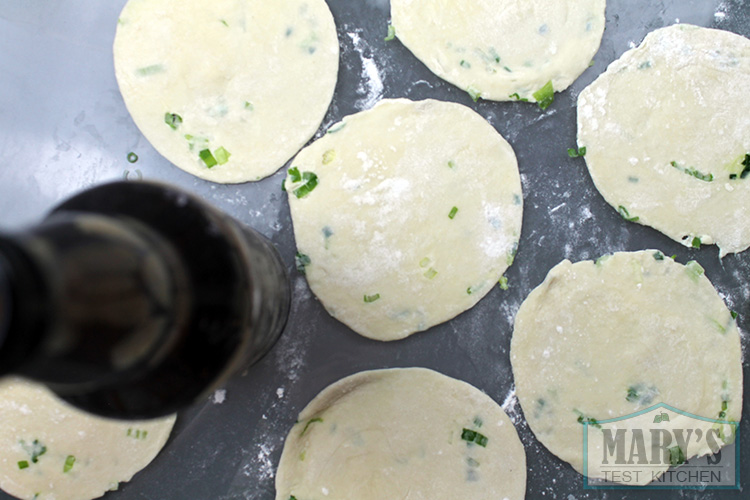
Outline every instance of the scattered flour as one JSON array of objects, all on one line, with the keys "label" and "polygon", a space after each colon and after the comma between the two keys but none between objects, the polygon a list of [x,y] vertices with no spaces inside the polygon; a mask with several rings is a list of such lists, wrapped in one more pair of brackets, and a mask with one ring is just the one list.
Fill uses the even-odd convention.
[{"label": "scattered flour", "polygon": [[347,33],[352,42],[354,49],[359,53],[362,66],[362,79],[356,92],[362,96],[357,103],[357,109],[364,110],[372,108],[376,103],[382,99],[384,91],[384,85],[382,80],[380,71],[372,55],[372,51],[366,41],[360,36],[361,30],[354,30]]},{"label": "scattered flour", "polygon": [[215,404],[222,404],[226,399],[226,390],[224,389],[219,389],[214,392],[214,393],[211,398],[211,401]]}]

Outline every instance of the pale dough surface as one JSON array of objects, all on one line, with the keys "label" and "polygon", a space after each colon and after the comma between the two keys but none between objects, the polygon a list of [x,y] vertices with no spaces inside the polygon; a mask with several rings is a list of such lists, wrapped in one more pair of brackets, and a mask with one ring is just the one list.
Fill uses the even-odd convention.
[{"label": "pale dough surface", "polygon": [[626,216],[660,231],[690,247],[698,237],[702,244],[718,244],[722,255],[742,251],[750,246],[750,175],[742,179],[743,161],[750,167],[750,102],[746,97],[750,77],[750,40],[732,33],[687,25],[675,25],[651,32],[638,47],[628,51],[580,94],[578,102],[578,145],[586,148],[585,160],[594,183],[609,204],[618,209],[624,206]]},{"label": "pale dough surface", "polygon": [[302,175],[313,172],[317,177],[317,186],[308,194],[299,198],[295,193],[299,186],[289,174],[286,183],[298,251],[310,260],[305,272],[311,288],[330,314],[364,336],[380,340],[399,339],[445,321],[472,307],[494,287],[514,258],[521,230],[522,214],[522,192],[515,154],[510,146],[485,119],[465,106],[432,100],[416,102],[400,99],[381,101],[375,108],[345,118],[318,141],[303,150],[290,164]]},{"label": "pale dough surface", "polygon": [[[112,489],[117,489],[119,483],[129,481],[133,475],[150,463],[166,443],[175,421],[174,416],[148,421],[117,421],[91,416],[61,401],[41,385],[13,378],[0,379],[0,438],[0,488],[17,498],[29,500],[86,500],[99,497]],[[68,457],[75,457],[72,465]],[[66,471],[66,459],[69,464]]]},{"label": "pale dough surface", "polygon": [[[297,423],[287,436],[276,478],[276,499],[335,500],[390,500],[407,498],[411,500],[453,500],[467,498],[478,500],[524,499],[526,485],[526,463],[524,449],[508,416],[490,397],[468,384],[427,369],[408,368],[361,372],[338,381],[321,392],[300,414]],[[474,439],[469,443],[466,429]]]},{"label": "pale dough surface", "polygon": [[437,0],[433,1],[391,0],[392,25],[399,40],[434,73],[464,90],[477,93],[484,99],[497,100],[510,100],[513,93],[519,97],[534,102],[533,94],[551,81],[555,91],[564,90],[588,67],[599,47],[605,24],[605,0]]},{"label": "pale dough surface", "polygon": [[[195,176],[219,183],[236,183],[261,179],[275,172],[311,138],[320,125],[331,101],[337,79],[339,46],[333,18],[324,0],[130,0],[121,12],[114,44],[115,70],[119,87],[131,116],[145,137],[169,161]],[[216,152],[220,147],[231,153],[227,162],[209,168],[198,154],[207,148],[218,159]],[[183,121],[174,128],[165,122],[166,113],[178,115]]]},{"label": "pale dough surface", "polygon": [[[723,401],[727,402],[725,421],[740,421],[743,391],[740,338],[735,319],[696,263],[682,265],[654,250],[629,253],[625,252],[603,257],[600,261],[563,262],[554,267],[541,285],[531,292],[518,311],[511,343],[511,360],[518,397],[530,427],[538,439],[553,453],[583,472],[583,426],[578,417],[600,421],[632,414],[662,402],[685,412],[710,419],[719,419]],[[708,454],[707,441],[692,440],[684,451],[686,458]],[[669,424],[662,424],[662,429],[686,427],[686,420],[673,416]],[[594,459],[590,464],[589,477],[603,477]],[[651,471],[664,472],[666,465],[662,469],[646,468],[642,478],[650,480]],[[646,430],[646,448],[650,450],[650,433]],[[704,422],[703,434],[712,427],[712,423]],[[623,420],[620,425],[632,425],[633,421]],[[593,437],[603,432],[591,428]]]}]

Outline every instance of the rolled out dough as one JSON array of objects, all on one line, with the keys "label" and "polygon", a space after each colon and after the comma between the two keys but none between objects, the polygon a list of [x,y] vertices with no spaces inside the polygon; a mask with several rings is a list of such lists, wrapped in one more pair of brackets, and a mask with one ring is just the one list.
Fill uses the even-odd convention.
[{"label": "rolled out dough", "polygon": [[427,369],[410,368],[360,372],[341,380],[325,389],[302,411],[287,437],[276,478],[276,500],[302,499],[321,500],[390,500],[407,498],[417,500],[441,500],[472,499],[477,500],[524,499],[526,483],[526,461],[523,447],[509,418],[491,398],[470,385]]}]

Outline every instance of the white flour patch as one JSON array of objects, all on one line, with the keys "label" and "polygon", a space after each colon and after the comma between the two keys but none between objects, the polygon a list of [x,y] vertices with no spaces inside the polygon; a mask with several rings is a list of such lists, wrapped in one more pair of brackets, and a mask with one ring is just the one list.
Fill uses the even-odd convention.
[{"label": "white flour patch", "polygon": [[358,109],[363,110],[372,108],[376,103],[382,99],[384,90],[384,86],[380,72],[368,44],[364,41],[360,35],[361,31],[356,30],[346,34],[351,40],[354,48],[360,56],[362,68],[362,79],[356,92],[362,97],[356,103]]},{"label": "white flour patch", "polygon": [[212,403],[215,404],[222,404],[226,399],[226,390],[224,389],[219,389],[214,392],[214,393],[211,398]]},{"label": "white flour patch", "polygon": [[502,408],[512,421],[515,426],[521,421],[521,413],[520,415],[518,400],[516,396],[515,385],[513,385],[506,395],[503,402],[501,406]]}]

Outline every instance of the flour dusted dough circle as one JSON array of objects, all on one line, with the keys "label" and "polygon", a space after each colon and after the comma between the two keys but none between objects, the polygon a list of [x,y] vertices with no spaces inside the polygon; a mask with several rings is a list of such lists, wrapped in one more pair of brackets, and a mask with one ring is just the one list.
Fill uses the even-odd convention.
[{"label": "flour dusted dough circle", "polygon": [[318,128],[332,99],[338,71],[338,41],[333,18],[324,0],[130,0],[121,13],[114,44],[115,72],[126,105],[137,126],[157,151],[180,168],[200,178],[221,183],[236,183],[261,179],[275,172],[309,140]]},{"label": "flour dusted dough circle", "polygon": [[[522,194],[516,159],[511,147],[484,118],[462,105],[431,100],[417,102],[402,99],[382,101],[372,109],[345,118],[294,159],[285,183],[289,198],[296,242],[311,289],[331,314],[360,334],[378,340],[399,339],[447,320],[476,304],[496,283],[513,260],[521,230]],[[310,177],[314,175],[315,188],[308,192]]]},{"label": "flour dusted dough circle", "polygon": [[651,32],[639,47],[628,51],[580,94],[578,102],[578,144],[586,148],[585,160],[594,183],[607,202],[628,218],[649,226],[686,245],[717,243],[723,255],[745,250],[750,244],[750,104],[746,96],[750,77],[750,40],[733,33],[687,25],[675,25]]},{"label": "flour dusted dough circle", "polygon": [[148,421],[117,421],[91,416],[62,402],[43,386],[18,379],[5,379],[0,382],[0,448],[4,451],[0,457],[0,488],[10,494],[21,499],[84,500],[100,497],[109,490],[116,489],[119,483],[129,481],[133,475],[150,463],[167,441],[175,420],[174,416]]},{"label": "flour dusted dough circle", "polygon": [[509,418],[491,398],[471,385],[427,369],[410,368],[368,371],[349,376],[326,388],[302,411],[287,437],[276,478],[276,500],[323,498],[331,500],[378,500],[409,499],[452,500],[466,497],[477,500],[524,499],[526,484],[526,463],[524,449]]},{"label": "flour dusted dough circle", "polygon": [[496,101],[511,100],[511,95],[518,94],[515,98],[535,101],[533,94],[541,89],[551,80],[555,91],[565,90],[588,66],[599,47],[605,24],[605,0],[441,0],[435,1],[391,0],[391,14],[396,36],[435,74],[476,96]]},{"label": "flour dusted dough circle", "polygon": [[[632,414],[662,402],[685,412],[711,419],[719,419],[723,401],[727,401],[725,421],[740,421],[742,405],[742,371],[739,333],[733,317],[697,263],[678,264],[656,250],[629,253],[625,252],[603,257],[597,262],[560,263],[551,270],[542,284],[531,292],[518,311],[511,343],[511,360],[518,397],[530,427],[541,443],[579,472],[583,472],[582,419],[605,420]],[[693,440],[684,451],[687,459],[709,453],[706,442]],[[589,462],[588,477],[602,477],[600,451]],[[660,424],[662,429],[686,429],[685,420],[674,416],[670,422]],[[652,470],[661,474],[669,464],[660,469],[646,467],[639,485],[649,482]],[[712,422],[703,422],[703,436],[712,426]],[[645,431],[646,449],[650,450],[650,432]],[[623,429],[632,423],[628,419],[618,423]]]}]

